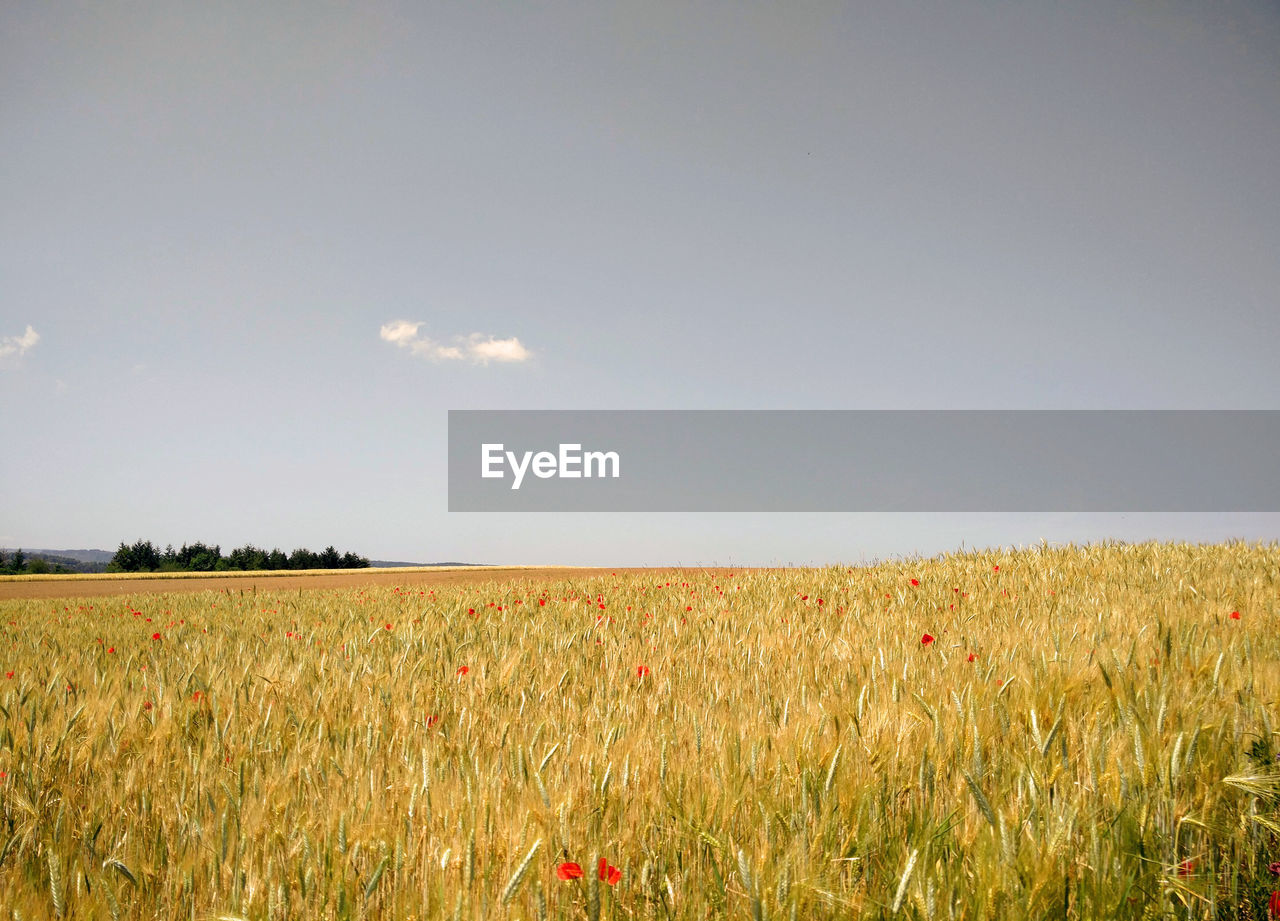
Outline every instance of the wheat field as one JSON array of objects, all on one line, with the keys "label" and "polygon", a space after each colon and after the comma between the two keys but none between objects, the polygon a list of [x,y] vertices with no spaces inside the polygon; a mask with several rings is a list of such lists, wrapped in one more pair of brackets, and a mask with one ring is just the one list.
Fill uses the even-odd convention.
[{"label": "wheat field", "polygon": [[625,572],[570,583],[539,578],[451,587],[207,592],[0,602],[0,913],[16,919],[839,918],[1268,918],[1280,881],[1280,546],[1121,544],[972,553],[870,566],[801,569]]}]

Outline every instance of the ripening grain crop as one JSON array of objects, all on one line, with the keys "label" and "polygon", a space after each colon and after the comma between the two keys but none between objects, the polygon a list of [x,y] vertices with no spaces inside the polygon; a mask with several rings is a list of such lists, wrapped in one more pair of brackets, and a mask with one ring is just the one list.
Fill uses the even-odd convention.
[{"label": "ripening grain crop", "polygon": [[528,581],[440,590],[253,591],[0,603],[0,912],[16,918],[655,918],[1266,918],[1280,865],[1280,547],[1142,544],[970,554],[870,567],[618,575],[575,583]]}]

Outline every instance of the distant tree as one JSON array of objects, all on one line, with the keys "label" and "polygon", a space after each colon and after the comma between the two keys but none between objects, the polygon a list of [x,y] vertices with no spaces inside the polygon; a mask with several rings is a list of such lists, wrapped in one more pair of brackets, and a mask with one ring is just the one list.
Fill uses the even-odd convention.
[{"label": "distant tree", "polygon": [[132,555],[130,547],[122,541],[117,550],[108,564],[108,572],[126,572],[135,571],[132,562]]},{"label": "distant tree", "polygon": [[235,549],[229,553],[225,561],[228,569],[243,570],[261,570],[267,568],[267,556],[266,552],[250,544]]},{"label": "distant tree", "polygon": [[47,561],[40,557],[36,557],[31,560],[27,571],[33,574],[45,574],[50,572],[50,566]]},{"label": "distant tree", "polygon": [[216,570],[221,560],[220,546],[216,545],[212,547],[201,544],[195,544],[192,549],[189,567],[192,571],[202,571],[207,572]]},{"label": "distant tree", "polygon": [[288,562],[288,568],[292,570],[302,570],[319,568],[317,554],[305,548],[297,548],[290,554]]},{"label": "distant tree", "polygon": [[343,555],[340,565],[341,568],[352,569],[369,567],[370,563],[368,558],[359,556],[349,551]]},{"label": "distant tree", "polygon": [[26,557],[22,549],[18,548],[13,555],[11,565],[14,572],[19,573],[24,570],[26,562]]},{"label": "distant tree", "polygon": [[333,545],[329,545],[321,553],[318,560],[320,568],[329,569],[335,569],[340,567],[341,558]]},{"label": "distant tree", "polygon": [[267,556],[265,568],[272,570],[284,570],[288,568],[289,559],[279,548],[273,548]]},{"label": "distant tree", "polygon": [[160,556],[150,541],[137,540],[133,545],[127,545],[122,541],[108,566],[108,572],[124,572],[155,571],[160,566]]},{"label": "distant tree", "polygon": [[216,545],[211,547],[201,542],[197,542],[189,545],[185,543],[177,553],[177,560],[181,569],[185,571],[215,571],[221,558],[220,547]]}]

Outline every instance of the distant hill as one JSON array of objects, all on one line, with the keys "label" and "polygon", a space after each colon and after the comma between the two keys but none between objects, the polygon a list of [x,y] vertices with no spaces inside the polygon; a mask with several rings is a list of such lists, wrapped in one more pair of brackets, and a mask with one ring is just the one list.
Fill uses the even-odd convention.
[{"label": "distant hill", "polygon": [[[24,552],[30,555],[37,555],[45,557],[58,556],[85,563],[109,563],[115,552],[98,549],[35,549],[23,548]],[[17,548],[9,548],[9,552]]]},{"label": "distant hill", "polygon": [[392,568],[397,567],[459,567],[485,565],[483,564],[470,563],[462,562],[441,562],[425,563],[394,561],[388,561],[372,560],[369,566],[374,567]]},{"label": "distant hill", "polygon": [[25,562],[20,572],[45,573],[100,573],[105,571],[112,554],[102,550],[61,550],[14,548],[0,548],[7,573],[13,570],[11,565],[18,550],[22,552]]}]

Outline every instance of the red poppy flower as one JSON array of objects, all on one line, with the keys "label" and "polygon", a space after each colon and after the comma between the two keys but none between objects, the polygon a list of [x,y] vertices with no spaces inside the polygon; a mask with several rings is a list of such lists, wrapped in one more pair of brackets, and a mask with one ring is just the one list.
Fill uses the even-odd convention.
[{"label": "red poppy flower", "polygon": [[970,653],[968,656],[968,662],[974,662],[977,658],[975,653]]},{"label": "red poppy flower", "polygon": [[559,879],[567,881],[584,877],[584,872],[579,864],[574,862],[564,862],[559,865],[556,872]]},{"label": "red poppy flower", "polygon": [[385,629],[389,631],[392,630],[392,624],[390,623],[386,623],[385,625]]},{"label": "red poppy flower", "polygon": [[1269,915],[1271,919],[1280,919],[1280,891],[1274,891],[1270,893],[1268,905]]},{"label": "red poppy flower", "polygon": [[1238,611],[1234,611],[1230,613],[1230,618],[1234,620],[1238,620],[1242,618]]},{"label": "red poppy flower", "polygon": [[11,680],[14,676],[14,672],[13,671],[10,671],[6,672],[6,678]]},{"label": "red poppy flower", "polygon": [[638,678],[642,679],[650,675],[650,669],[645,665],[642,664],[637,667],[637,674]]},{"label": "red poppy flower", "polygon": [[920,583],[917,578],[910,579],[910,584],[914,587],[918,587]]},{"label": "red poppy flower", "polygon": [[153,705],[150,701],[146,701],[143,705],[144,710],[151,710]]},{"label": "red poppy flower", "polygon": [[465,676],[469,671],[469,667],[465,665],[461,665],[457,670],[456,674],[459,676]]},{"label": "red poppy flower", "polygon": [[155,640],[159,640],[161,639],[161,635],[158,631],[152,635],[152,639]]},{"label": "red poppy flower", "polygon": [[603,881],[607,881],[610,886],[615,885],[621,878],[622,874],[616,867],[609,865],[604,858],[600,858],[598,868],[599,879]]},{"label": "red poppy flower", "polygon": [[426,727],[429,729],[433,727],[439,720],[439,715],[429,715],[426,721]]},{"label": "red poppy flower", "polygon": [[921,641],[922,645],[926,646],[934,642],[935,638],[933,635],[926,633],[922,636]]},{"label": "red poppy flower", "polygon": [[108,648],[107,652],[110,654],[114,654],[115,650],[113,646]]},{"label": "red poppy flower", "polygon": [[999,565],[994,565],[993,567],[993,571],[998,572],[1000,569]]}]

